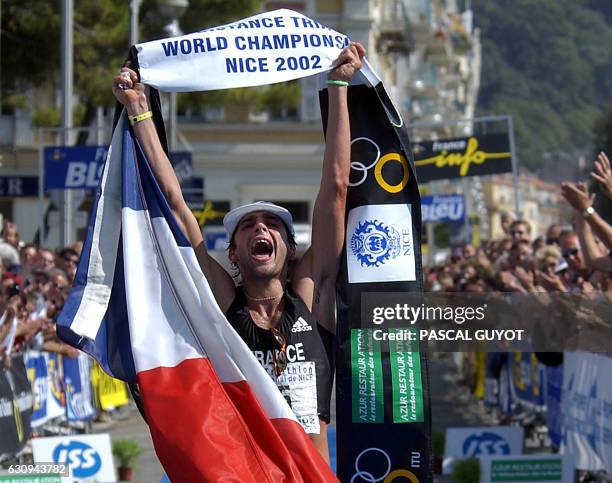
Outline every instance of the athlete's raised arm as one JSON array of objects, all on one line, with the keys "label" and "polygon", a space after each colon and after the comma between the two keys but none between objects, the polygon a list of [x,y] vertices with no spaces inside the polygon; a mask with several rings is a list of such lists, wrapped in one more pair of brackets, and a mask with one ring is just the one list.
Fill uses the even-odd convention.
[{"label": "athlete's raised arm", "polygon": [[[179,225],[190,241],[203,271],[206,276],[217,301],[223,311],[227,310],[234,297],[234,284],[228,273],[207,253],[200,228],[194,216],[184,200],[180,186],[172,166],[162,147],[152,117],[137,122],[133,125],[133,130],[144,152],[155,175],[160,188],[167,200]],[[112,86],[113,93],[118,101],[126,108],[128,115],[135,116],[146,113],[150,110],[146,86],[138,81],[137,73],[127,67],[123,67],[118,75],[113,79]]]},{"label": "athlete's raised arm", "polygon": [[[319,322],[333,332],[335,293],[335,285],[345,233],[344,222],[346,198],[350,169],[350,129],[347,99],[348,87],[331,83],[328,87],[328,119],[326,133],[326,143],[320,187],[313,211],[312,245],[298,264],[293,275],[293,284],[296,291],[305,302]],[[336,62],[336,68],[330,72],[329,79],[333,81],[348,82],[361,67],[361,60],[366,50],[358,43],[351,43],[349,47],[343,50]]]}]

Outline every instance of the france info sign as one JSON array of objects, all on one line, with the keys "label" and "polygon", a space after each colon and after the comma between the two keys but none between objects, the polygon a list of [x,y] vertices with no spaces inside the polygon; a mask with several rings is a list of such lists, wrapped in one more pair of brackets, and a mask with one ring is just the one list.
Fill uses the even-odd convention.
[{"label": "france info sign", "polygon": [[475,427],[447,428],[443,467],[443,474],[450,474],[453,462],[457,459],[476,458],[487,456],[517,455],[522,453],[523,437],[523,427],[494,426],[490,427]]},{"label": "france info sign", "polygon": [[467,177],[506,173],[512,171],[512,154],[510,150],[508,133],[494,133],[492,134],[481,134],[463,138],[458,138],[421,142],[413,145],[414,158],[420,183],[443,179],[454,179]]},{"label": "france info sign", "polygon": [[538,454],[536,455],[492,456],[480,457],[481,477],[481,483],[494,483],[498,482],[513,483],[523,482],[562,483],[572,483],[574,479],[574,469],[570,455],[562,455]]},{"label": "france info sign", "polygon": [[33,455],[35,463],[51,462],[57,464],[68,464],[74,480],[79,481],[95,481],[112,482],[116,481],[109,434],[93,434],[91,435],[82,435],[36,438],[32,440]]}]

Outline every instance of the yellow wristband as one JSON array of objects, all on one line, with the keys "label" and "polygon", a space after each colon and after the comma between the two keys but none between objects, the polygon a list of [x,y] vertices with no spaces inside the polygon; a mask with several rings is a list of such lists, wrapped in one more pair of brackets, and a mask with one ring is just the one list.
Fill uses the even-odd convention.
[{"label": "yellow wristband", "polygon": [[128,115],[128,118],[132,126],[137,123],[151,118],[153,117],[153,115],[152,111],[148,111],[141,114],[136,115],[132,116]]}]

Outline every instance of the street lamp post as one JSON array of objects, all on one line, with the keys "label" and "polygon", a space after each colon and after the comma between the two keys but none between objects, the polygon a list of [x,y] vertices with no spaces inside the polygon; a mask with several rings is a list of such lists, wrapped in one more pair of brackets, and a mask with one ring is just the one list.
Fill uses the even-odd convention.
[{"label": "street lamp post", "polygon": [[[169,17],[170,21],[163,29],[172,37],[183,35],[179,25],[178,20],[188,6],[188,0],[163,0],[161,4],[161,12]],[[170,153],[176,149],[177,141],[177,92],[171,92],[169,96],[169,147]]]},{"label": "street lamp post", "polygon": [[130,23],[129,40],[130,46],[135,45],[138,41],[138,21],[140,5],[141,0],[130,0]]},{"label": "street lamp post", "polygon": [[[72,103],[73,85],[73,0],[62,0],[61,51],[62,77],[62,144],[65,146],[70,144],[70,132],[73,125]],[[60,211],[61,219],[60,242],[60,246],[66,246],[72,242],[72,193],[69,189],[65,189],[63,195]]]}]

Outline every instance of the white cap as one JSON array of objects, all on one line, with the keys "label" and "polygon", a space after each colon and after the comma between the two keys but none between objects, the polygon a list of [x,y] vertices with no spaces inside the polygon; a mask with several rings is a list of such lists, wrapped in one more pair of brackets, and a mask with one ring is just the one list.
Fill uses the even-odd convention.
[{"label": "white cap", "polygon": [[286,209],[273,203],[264,201],[259,201],[254,203],[249,204],[238,207],[228,212],[223,219],[223,224],[230,238],[233,236],[234,232],[240,221],[247,214],[258,211],[266,211],[280,218],[284,223],[292,235],[294,234],[293,219],[291,213]]}]

